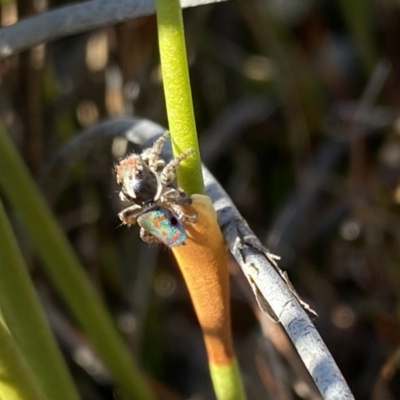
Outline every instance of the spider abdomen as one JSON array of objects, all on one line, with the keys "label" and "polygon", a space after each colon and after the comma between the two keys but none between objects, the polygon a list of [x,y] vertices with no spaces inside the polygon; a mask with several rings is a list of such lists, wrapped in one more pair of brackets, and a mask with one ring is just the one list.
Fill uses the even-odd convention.
[{"label": "spider abdomen", "polygon": [[142,238],[145,239],[144,235],[148,236],[149,235],[156,241],[164,244],[170,247],[175,247],[184,244],[187,236],[186,231],[178,217],[175,213],[164,207],[156,206],[144,211],[137,219],[138,224],[144,232],[142,234]]}]

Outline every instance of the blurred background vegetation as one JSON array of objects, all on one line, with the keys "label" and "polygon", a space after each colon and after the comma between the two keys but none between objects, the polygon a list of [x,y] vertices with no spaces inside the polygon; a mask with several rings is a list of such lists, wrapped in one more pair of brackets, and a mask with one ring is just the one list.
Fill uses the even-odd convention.
[{"label": "blurred background vegetation", "polygon": [[[400,163],[400,3],[394,0],[353,1],[238,0],[184,10],[187,45],[194,104],[203,160],[225,188],[250,225],[272,252],[283,257],[280,266],[288,271],[295,288],[321,316],[314,322],[332,353],[357,399],[400,399],[400,389]],[[97,149],[72,170],[63,189],[53,201],[52,208],[96,288],[104,298],[131,351],[166,399],[213,399],[202,338],[183,282],[167,249],[140,243],[137,228],[120,227],[117,215],[120,207],[112,167],[126,149],[126,143],[115,140],[111,148]],[[24,158],[33,176],[38,179],[52,155],[81,129],[94,125],[104,118],[127,116],[144,117],[166,125],[166,118],[160,73],[155,17],[145,17],[99,30],[67,37],[0,61],[0,114],[4,125]],[[250,399],[316,399],[320,398],[282,330],[260,314],[237,264],[231,261],[233,337]],[[83,398],[97,400],[119,398],[107,373],[51,286],[36,255],[17,220],[13,220],[19,242],[48,315]],[[1,25],[9,25],[24,17],[66,4],[60,1],[33,0],[1,1]]]}]

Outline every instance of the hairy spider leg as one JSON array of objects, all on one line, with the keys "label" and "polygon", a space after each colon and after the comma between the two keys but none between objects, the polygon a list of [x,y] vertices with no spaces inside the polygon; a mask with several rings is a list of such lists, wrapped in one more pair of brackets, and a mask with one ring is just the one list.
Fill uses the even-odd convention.
[{"label": "hairy spider leg", "polygon": [[160,243],[160,241],[155,237],[148,232],[143,228],[140,228],[140,238],[145,242],[149,244],[158,243]]},{"label": "hairy spider leg", "polygon": [[167,185],[171,183],[175,178],[175,171],[177,167],[181,162],[183,160],[190,155],[193,154],[193,150],[189,149],[175,157],[164,167],[160,175],[161,182],[163,185]]},{"label": "hairy spider leg", "polygon": [[142,154],[142,158],[148,161],[148,164],[150,168],[153,172],[157,172],[158,167],[163,167],[165,164],[164,160],[160,159],[159,156],[160,154],[165,141],[170,135],[169,131],[166,131],[165,133],[156,140],[151,148],[145,150]]},{"label": "hairy spider leg", "polygon": [[123,224],[128,225],[132,225],[136,224],[137,220],[137,217],[143,212],[141,206],[137,204],[133,204],[133,205],[126,208],[121,211],[118,215]]}]

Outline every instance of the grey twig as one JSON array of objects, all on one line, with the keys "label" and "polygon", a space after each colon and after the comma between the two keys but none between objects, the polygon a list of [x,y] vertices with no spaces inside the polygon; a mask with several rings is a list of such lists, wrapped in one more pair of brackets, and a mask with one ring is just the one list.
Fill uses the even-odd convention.
[{"label": "grey twig", "polygon": [[[218,221],[226,241],[233,255],[241,267],[251,286],[262,309],[281,323],[291,339],[306,367],[325,400],[341,400],[354,399],[344,379],[319,334],[302,307],[299,298],[285,275],[276,265],[276,258],[266,250],[255,236],[230,199],[219,184],[207,169],[203,166],[203,173],[205,181],[207,194],[211,197],[218,216]],[[144,120],[122,119],[103,122],[77,135],[58,152],[50,163],[42,180],[42,187],[48,187],[54,172],[57,171],[57,181],[62,182],[61,177],[66,175],[69,169],[75,162],[84,157],[97,146],[116,137],[123,137],[135,144],[148,146],[156,137],[165,131],[162,127],[152,122]],[[171,156],[171,147],[165,146],[163,157]]]},{"label": "grey twig", "polygon": [[210,173],[205,168],[203,172],[206,184],[207,193],[212,199],[218,215],[218,220],[225,239],[231,252],[240,266],[252,287],[261,308],[268,313],[273,312],[286,331],[324,399],[335,400],[342,400],[353,399],[353,396],[330,353],[319,334],[300,304],[299,299],[287,279],[276,266],[274,259],[255,236],[228,196]]},{"label": "grey twig", "polygon": [[[30,48],[36,45],[54,40],[58,38],[125,21],[131,19],[156,13],[153,0],[92,0],[44,12],[22,20],[12,25],[0,29],[0,58],[4,58]],[[213,3],[221,2],[227,0],[181,0],[181,4],[183,8]]]}]

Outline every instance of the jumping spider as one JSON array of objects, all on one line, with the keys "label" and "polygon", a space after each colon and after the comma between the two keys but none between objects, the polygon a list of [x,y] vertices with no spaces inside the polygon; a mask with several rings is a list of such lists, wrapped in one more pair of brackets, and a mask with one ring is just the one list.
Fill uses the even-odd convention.
[{"label": "jumping spider", "polygon": [[[150,148],[146,149],[140,154],[131,154],[122,160],[116,167],[116,174],[117,182],[121,189],[119,196],[121,201],[133,203],[118,214],[123,224],[134,225],[137,221],[141,227],[140,235],[145,242],[163,241],[149,231],[148,226],[149,218],[138,218],[143,215],[152,211],[157,206],[158,214],[166,218],[172,230],[174,226],[180,227],[181,222],[191,223],[196,220],[196,215],[187,215],[182,207],[192,204],[192,199],[180,189],[173,186],[176,168],[182,160],[189,156],[194,151],[188,150],[180,154],[167,163],[159,157],[164,143],[170,132],[165,132]],[[146,227],[140,221],[146,221]],[[175,217],[179,222],[175,225]]]}]

